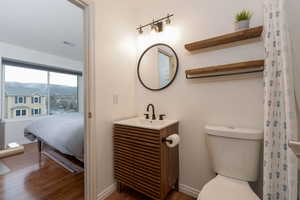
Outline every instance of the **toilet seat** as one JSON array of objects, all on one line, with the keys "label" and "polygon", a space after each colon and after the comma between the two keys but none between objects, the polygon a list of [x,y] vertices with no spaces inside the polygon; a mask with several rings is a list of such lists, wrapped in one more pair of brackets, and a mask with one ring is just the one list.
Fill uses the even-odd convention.
[{"label": "toilet seat", "polygon": [[242,200],[240,199],[247,200],[260,200],[258,196],[254,193],[248,183],[248,182],[243,181],[227,177],[220,175],[218,175],[204,186],[202,190],[199,195],[198,200]]}]

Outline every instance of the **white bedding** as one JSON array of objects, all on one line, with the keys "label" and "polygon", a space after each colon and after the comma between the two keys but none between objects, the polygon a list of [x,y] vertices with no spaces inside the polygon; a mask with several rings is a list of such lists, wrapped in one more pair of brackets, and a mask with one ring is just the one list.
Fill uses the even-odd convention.
[{"label": "white bedding", "polygon": [[79,159],[83,160],[84,142],[84,119],[82,113],[69,113],[67,114],[53,115],[41,118],[35,121],[31,124],[25,128],[25,132],[24,133],[27,138],[30,138],[30,134],[37,138],[48,144],[52,147],[56,149],[65,154],[74,156]]}]

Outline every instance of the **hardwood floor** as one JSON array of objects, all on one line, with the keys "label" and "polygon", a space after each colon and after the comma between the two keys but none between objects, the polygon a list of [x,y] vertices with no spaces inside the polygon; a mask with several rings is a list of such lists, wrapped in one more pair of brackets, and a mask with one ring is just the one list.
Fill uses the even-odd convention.
[{"label": "hardwood floor", "polygon": [[[0,175],[0,200],[84,200],[84,174],[82,173],[77,175],[69,172],[51,160],[44,156],[43,156],[40,165],[39,162],[39,156],[36,143],[33,144],[25,145],[25,154],[14,156],[9,158],[1,159],[2,162],[9,167],[11,171],[4,175]],[[105,200],[148,200],[150,199],[130,189],[126,189],[126,192],[119,193],[115,192]],[[193,200],[195,199],[179,192],[172,192],[166,200]]]},{"label": "hardwood floor", "polygon": [[[110,196],[105,200],[152,200],[141,194],[130,189],[126,189],[125,191],[121,193],[115,192]],[[171,192],[168,196],[166,200],[195,200],[195,198],[193,198],[182,193],[178,192]]]},{"label": "hardwood floor", "polygon": [[36,143],[33,144],[25,145],[25,154],[15,156],[3,159],[1,161],[10,168],[10,172],[4,175],[0,176],[0,200],[84,200],[84,174],[73,174],[46,157],[42,155],[42,160],[39,164],[38,148]]}]

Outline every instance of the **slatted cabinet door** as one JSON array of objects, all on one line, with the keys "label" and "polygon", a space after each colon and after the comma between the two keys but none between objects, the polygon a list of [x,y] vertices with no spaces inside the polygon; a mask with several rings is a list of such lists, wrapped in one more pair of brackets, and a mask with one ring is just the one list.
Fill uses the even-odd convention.
[{"label": "slatted cabinet door", "polygon": [[[119,180],[120,179],[122,179],[122,182],[125,182],[129,185],[135,186],[129,181],[132,176],[133,176],[134,164],[134,155],[130,154],[126,148],[130,149],[133,145],[133,142],[124,135],[123,136],[121,132],[115,131],[114,136],[114,168],[115,178]],[[127,182],[128,179],[128,183]]]},{"label": "slatted cabinet door", "polygon": [[139,191],[154,199],[159,199],[160,195],[160,136],[159,131],[147,129],[137,128],[119,125],[115,125],[114,129],[115,163],[115,173],[116,179],[122,183]]},{"label": "slatted cabinet door", "polygon": [[162,150],[166,145],[161,141],[162,137],[162,132],[158,130],[154,130],[120,125],[114,125],[114,163],[115,177],[119,183],[126,185],[144,194],[153,199],[158,200],[163,199],[166,194],[165,190],[162,190],[164,183],[162,175],[164,173],[162,156],[162,152],[167,152]]}]

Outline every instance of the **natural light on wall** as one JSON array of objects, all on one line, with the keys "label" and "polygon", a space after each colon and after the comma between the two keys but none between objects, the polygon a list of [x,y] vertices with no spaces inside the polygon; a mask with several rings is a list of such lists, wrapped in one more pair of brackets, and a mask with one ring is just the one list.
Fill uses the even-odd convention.
[{"label": "natural light on wall", "polygon": [[139,52],[143,51],[148,47],[156,43],[166,43],[170,45],[174,45],[178,40],[180,36],[180,32],[178,27],[174,25],[166,25],[168,26],[164,26],[164,30],[162,32],[148,31],[138,35],[138,50]]}]

